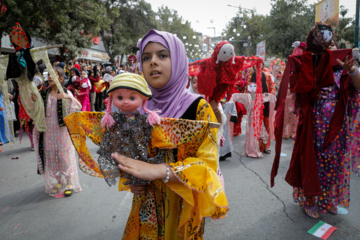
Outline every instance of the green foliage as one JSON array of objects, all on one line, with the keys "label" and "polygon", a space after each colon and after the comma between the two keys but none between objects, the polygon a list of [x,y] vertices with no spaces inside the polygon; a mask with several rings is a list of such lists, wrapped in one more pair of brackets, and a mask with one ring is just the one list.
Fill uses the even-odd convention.
[{"label": "green foliage", "polygon": [[[230,41],[234,45],[237,55],[256,55],[256,44],[264,40],[265,40],[265,35],[268,31],[266,22],[268,21],[268,16],[265,16],[257,14],[256,11],[250,10],[244,10],[240,8],[237,14],[228,24],[223,34],[225,40]],[[248,47],[244,47],[244,43],[248,43]]]},{"label": "green foliage", "polygon": [[0,34],[8,34],[17,21],[22,27],[29,31],[32,36],[40,38],[48,43],[63,44],[64,48],[60,51],[69,57],[74,57],[84,48],[91,46],[91,39],[98,34],[101,25],[105,24],[104,11],[101,0],[63,0],[65,1],[55,0],[51,1],[45,0],[34,0],[30,1],[16,0],[5,0],[1,3],[8,9],[1,14],[0,29]]},{"label": "green foliage", "polygon": [[269,31],[266,35],[267,43],[267,53],[280,57],[286,57],[292,53],[292,43],[296,41],[305,41],[308,33],[315,22],[315,5],[307,5],[307,0],[272,0],[272,7],[268,21],[268,27]]},{"label": "green foliage", "polygon": [[345,39],[343,40],[348,41],[351,43],[354,43],[355,21],[354,19],[350,17],[346,17],[348,11],[349,10],[342,5],[341,4],[340,9],[339,24],[338,28],[336,32],[337,38],[338,43],[340,44],[341,39]]},{"label": "green foliage", "polygon": [[114,61],[114,57],[118,55],[131,54],[129,53],[135,54],[134,49],[136,46],[138,39],[148,32],[150,29],[155,27],[154,13],[151,8],[151,5],[143,0],[106,0],[104,3],[108,20],[110,22],[109,26],[101,29],[100,34],[102,37],[106,51],[109,55],[112,61]]},{"label": "green foliage", "polygon": [[166,31],[177,35],[177,37],[181,39],[185,45],[188,57],[193,58],[200,58],[200,53],[199,38],[198,33],[194,31],[191,27],[190,22],[186,21],[180,16],[178,14],[176,10],[170,10],[167,6],[163,6],[158,9],[156,16],[156,28],[162,31]]}]

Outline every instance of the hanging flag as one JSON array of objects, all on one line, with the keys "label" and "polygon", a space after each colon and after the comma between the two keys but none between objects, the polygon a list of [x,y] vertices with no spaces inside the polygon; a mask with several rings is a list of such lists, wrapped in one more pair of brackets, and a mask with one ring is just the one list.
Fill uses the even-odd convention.
[{"label": "hanging flag", "polygon": [[329,238],[330,236],[337,228],[333,226],[328,224],[321,221],[318,222],[320,223],[318,223],[307,232],[315,236],[325,240]]}]

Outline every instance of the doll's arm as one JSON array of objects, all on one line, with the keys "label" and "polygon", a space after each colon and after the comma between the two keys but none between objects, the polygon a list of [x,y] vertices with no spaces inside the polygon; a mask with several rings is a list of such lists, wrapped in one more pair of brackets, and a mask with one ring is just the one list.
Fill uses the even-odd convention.
[{"label": "doll's arm", "polygon": [[248,93],[237,93],[233,94],[231,99],[230,100],[230,101],[237,102],[241,103],[246,106],[250,104],[250,100],[249,95]]}]

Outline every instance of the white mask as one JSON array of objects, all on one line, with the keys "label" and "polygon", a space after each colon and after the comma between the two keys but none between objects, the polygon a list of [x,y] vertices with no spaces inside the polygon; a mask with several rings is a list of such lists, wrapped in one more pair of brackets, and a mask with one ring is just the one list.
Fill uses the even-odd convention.
[{"label": "white mask", "polygon": [[327,43],[331,41],[332,37],[333,36],[331,31],[327,30],[321,30],[321,34],[322,34],[325,41],[326,43],[327,41]]},{"label": "white mask", "polygon": [[250,83],[247,88],[250,93],[256,93],[256,91],[257,85],[254,83]]}]

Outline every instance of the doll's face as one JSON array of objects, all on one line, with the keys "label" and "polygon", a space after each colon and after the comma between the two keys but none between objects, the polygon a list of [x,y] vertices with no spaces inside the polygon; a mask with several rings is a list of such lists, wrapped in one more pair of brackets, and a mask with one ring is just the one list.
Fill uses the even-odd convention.
[{"label": "doll's face", "polygon": [[328,43],[329,42],[331,41],[332,37],[332,32],[328,30],[321,30],[321,34],[323,35],[324,41]]},{"label": "doll's face", "polygon": [[126,113],[131,113],[136,111],[143,103],[145,99],[145,97],[139,93],[135,91],[126,89],[117,89],[119,90],[115,90],[112,94],[112,101],[119,111]]},{"label": "doll's face", "polygon": [[219,52],[218,57],[219,61],[224,62],[226,62],[231,59],[231,57],[235,56],[234,49],[234,47],[230,44],[224,44],[221,48]]},{"label": "doll's face", "polygon": [[248,86],[248,91],[251,93],[255,93],[256,91],[256,84],[254,83],[250,83]]}]

